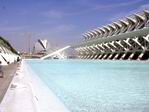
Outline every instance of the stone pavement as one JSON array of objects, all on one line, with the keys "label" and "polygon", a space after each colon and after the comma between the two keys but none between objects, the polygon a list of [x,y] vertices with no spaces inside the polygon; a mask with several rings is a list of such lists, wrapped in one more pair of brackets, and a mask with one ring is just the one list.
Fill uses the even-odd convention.
[{"label": "stone pavement", "polygon": [[0,78],[0,104],[8,88],[10,83],[12,80],[13,76],[14,76],[18,66],[18,63],[14,63],[12,64],[7,65],[9,66],[5,66],[2,68],[4,73],[4,77],[2,78]]}]

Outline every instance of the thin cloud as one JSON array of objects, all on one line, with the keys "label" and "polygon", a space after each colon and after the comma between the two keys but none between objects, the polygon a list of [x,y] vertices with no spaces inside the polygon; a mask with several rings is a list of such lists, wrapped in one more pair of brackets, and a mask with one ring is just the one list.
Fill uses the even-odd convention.
[{"label": "thin cloud", "polygon": [[72,24],[61,24],[59,25],[54,27],[48,28],[48,31],[47,29],[36,33],[36,37],[41,37],[39,38],[44,37],[45,38],[46,37],[52,40],[52,41],[61,39],[62,38],[68,38],[66,36],[67,34],[67,36],[72,34],[73,36],[73,32],[76,32],[76,26]]},{"label": "thin cloud", "polygon": [[[79,10],[79,11],[72,12],[62,11],[52,9],[52,10],[44,12],[43,12],[42,16],[43,15],[47,17],[56,18],[61,18],[65,16],[77,15],[81,14],[90,13],[94,11],[103,10],[108,10],[106,9],[110,10],[114,8],[124,7],[127,6],[136,4],[142,2],[142,0],[135,0],[128,2],[124,2],[115,4],[107,5],[103,4],[105,5],[101,4],[103,5],[94,4],[91,2],[84,0],[86,1],[82,0],[85,2],[81,3],[83,4],[81,5],[88,6],[86,9],[82,9],[82,11]],[[144,7],[146,7],[145,5]]]},{"label": "thin cloud", "polygon": [[19,31],[24,29],[25,28],[27,27],[25,26],[0,26],[0,31]]},{"label": "thin cloud", "polygon": [[37,38],[46,37],[53,37],[51,38],[55,37],[60,38],[61,36],[66,34],[67,32],[67,35],[70,31],[72,34],[73,30],[74,32],[76,27],[74,25],[70,24],[62,24],[54,27],[50,27],[47,29],[42,30],[44,31],[32,32],[22,32],[16,33],[23,36],[26,35],[33,36]]},{"label": "thin cloud", "polygon": [[48,25],[53,24],[53,21],[52,23],[49,19],[45,21],[41,21],[40,24],[43,25]]},{"label": "thin cloud", "polygon": [[58,18],[60,18],[64,16],[66,14],[64,12],[56,10],[49,10],[51,11],[44,12],[43,15],[47,17]]},{"label": "thin cloud", "polygon": [[129,16],[135,13],[141,12],[141,11],[145,10],[149,10],[149,4],[143,4],[143,5],[134,10],[128,12],[124,12],[117,14],[114,15],[110,20],[110,22],[115,21],[121,19],[122,19],[126,16]]},{"label": "thin cloud", "polygon": [[[130,5],[133,5],[142,2],[142,0],[134,0],[134,1],[130,1],[130,2],[122,2],[123,3],[111,4],[111,5],[106,5],[105,3],[104,5],[92,4],[92,3],[88,3],[88,4],[91,4],[90,6],[91,8],[87,10],[84,10],[85,11],[79,12],[78,14],[82,14],[82,13],[89,13],[89,12],[98,11],[98,10],[110,10],[115,8],[119,8],[120,7],[130,6]],[[76,14],[77,14],[77,13]]]},{"label": "thin cloud", "polygon": [[65,25],[60,25],[56,27],[55,28],[54,30],[58,32],[66,32],[71,31],[75,29],[75,26],[71,24],[66,25],[64,24]]},{"label": "thin cloud", "polygon": [[128,2],[117,3],[119,4],[106,5],[95,5],[95,8],[92,9],[96,10],[103,9],[108,9],[122,7],[127,6],[135,4],[142,2],[142,0],[136,0]]},{"label": "thin cloud", "polygon": [[129,12],[127,13],[130,14],[131,14],[139,12],[145,10],[149,10],[149,2],[148,4],[144,4],[139,7],[136,9]]},{"label": "thin cloud", "polygon": [[117,14],[116,14],[108,20],[111,22],[116,21],[118,21],[120,19],[125,18],[123,17],[128,16],[128,12],[122,12]]},{"label": "thin cloud", "polygon": [[142,10],[149,9],[149,3],[147,4],[145,4],[140,7],[139,10]]}]

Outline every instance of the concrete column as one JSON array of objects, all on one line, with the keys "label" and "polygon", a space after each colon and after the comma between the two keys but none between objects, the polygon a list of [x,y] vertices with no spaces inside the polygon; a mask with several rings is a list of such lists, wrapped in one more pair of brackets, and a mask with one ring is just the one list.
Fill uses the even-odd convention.
[{"label": "concrete column", "polygon": [[[133,41],[131,42],[132,45],[134,50],[135,50],[135,49],[138,50],[138,48],[140,49],[140,48],[143,49],[142,47],[142,45],[140,46],[140,43],[137,40],[134,40],[134,38],[129,41]],[[137,48],[137,49],[136,48]]]},{"label": "concrete column", "polygon": [[149,41],[149,34],[146,36],[141,37],[146,40],[148,43]]},{"label": "concrete column", "polygon": [[112,57],[113,53],[111,54],[110,55],[108,58],[109,59]]},{"label": "concrete column", "polygon": [[90,54],[89,54],[86,59],[88,59],[92,56]]},{"label": "concrete column", "polygon": [[125,57],[127,53],[123,54],[124,55],[120,58],[123,59],[125,58],[123,57]]},{"label": "concrete column", "polygon": [[102,46],[105,50],[105,52],[109,51],[107,52],[112,52],[111,48],[108,48],[110,47],[105,45],[107,44],[101,44]]},{"label": "concrete column", "polygon": [[94,51],[89,47],[91,46],[86,47],[86,49],[90,52]]},{"label": "concrete column", "polygon": [[120,54],[116,54],[114,58],[113,57],[114,61],[119,55]]},{"label": "concrete column", "polygon": [[102,59],[103,58],[105,54],[104,53],[102,54],[98,57],[98,59]]},{"label": "concrete column", "polygon": [[104,58],[108,55],[106,54],[105,54],[102,59],[106,59]]},{"label": "concrete column", "polygon": [[105,43],[104,45],[113,52],[115,51],[107,44],[109,43]]},{"label": "concrete column", "polygon": [[83,48],[81,46],[80,51],[81,52],[83,52]]},{"label": "concrete column", "polygon": [[132,59],[132,57],[133,57],[135,53],[132,53],[129,57],[128,59],[130,59],[128,60]]},{"label": "concrete column", "polygon": [[108,44],[112,45],[115,49],[115,52],[117,50],[117,46],[114,45],[114,41],[113,41]]},{"label": "concrete column", "polygon": [[134,38],[133,40],[143,49],[145,48],[138,42],[138,38]]},{"label": "concrete column", "polygon": [[95,49],[94,46],[90,46],[90,48],[94,51],[96,51],[96,47]]},{"label": "concrete column", "polygon": [[86,57],[86,59],[89,59],[90,55],[89,53]]},{"label": "concrete column", "polygon": [[132,46],[129,42],[130,38],[128,38],[125,40],[123,41],[126,42],[131,48]]},{"label": "concrete column", "polygon": [[124,47],[121,43],[121,41],[118,41],[117,44],[119,44],[126,52],[127,48]]},{"label": "concrete column", "polygon": [[97,45],[93,46],[98,50],[100,50],[98,46]]},{"label": "concrete column", "polygon": [[109,56],[112,54],[108,53],[106,57],[103,59],[109,59]]},{"label": "concrete column", "polygon": [[100,47],[102,46],[98,44],[97,47],[101,50],[99,51],[104,52],[104,48]]},{"label": "concrete column", "polygon": [[83,54],[82,59],[85,59],[86,55],[84,55]]},{"label": "concrete column", "polygon": [[139,56],[138,58],[139,60],[142,59],[142,58],[144,54],[144,52],[142,52]]},{"label": "concrete column", "polygon": [[128,51],[131,46],[124,40],[121,40],[121,43],[124,47],[125,45],[125,51]]},{"label": "concrete column", "polygon": [[84,48],[86,52],[91,51],[87,48],[89,47],[86,47]]},{"label": "concrete column", "polygon": [[98,55],[97,54],[92,58],[95,59],[96,59]]},{"label": "concrete column", "polygon": [[81,59],[84,59],[84,56],[81,56]]},{"label": "concrete column", "polygon": [[101,44],[97,46],[101,47],[104,51],[105,49],[102,45],[103,44]]},{"label": "concrete column", "polygon": [[114,57],[118,54],[114,53],[113,53],[111,57],[109,59],[113,60],[114,59],[116,58]]},{"label": "concrete column", "polygon": [[90,59],[93,59],[94,55],[93,53],[90,57]]},{"label": "concrete column", "polygon": [[98,57],[99,60],[100,58],[102,55],[102,54]]}]

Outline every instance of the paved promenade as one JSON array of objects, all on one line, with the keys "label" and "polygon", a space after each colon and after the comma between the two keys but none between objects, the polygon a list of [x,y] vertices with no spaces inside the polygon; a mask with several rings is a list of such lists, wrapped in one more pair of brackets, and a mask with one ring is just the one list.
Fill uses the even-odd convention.
[{"label": "paved promenade", "polygon": [[11,64],[7,66],[3,67],[4,74],[4,78],[0,78],[0,102],[1,102],[6,92],[13,77],[17,69],[18,64],[16,62],[15,64]]},{"label": "paved promenade", "polygon": [[32,70],[26,63],[23,59],[22,62],[18,68],[16,72],[16,74],[13,78],[11,85],[7,91],[0,105],[0,112],[20,112],[21,109],[21,112],[69,112],[69,111],[65,106],[59,99],[41,80]]}]

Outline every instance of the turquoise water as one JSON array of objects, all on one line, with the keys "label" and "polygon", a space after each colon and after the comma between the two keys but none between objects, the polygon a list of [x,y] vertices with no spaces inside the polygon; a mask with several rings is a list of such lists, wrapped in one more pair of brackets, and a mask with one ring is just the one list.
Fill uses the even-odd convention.
[{"label": "turquoise water", "polygon": [[43,61],[37,60],[28,60],[27,62],[34,71],[40,78],[48,87],[49,89],[53,91],[66,106],[71,112],[149,112],[149,62],[131,61],[110,61],[88,60],[47,60]]}]

